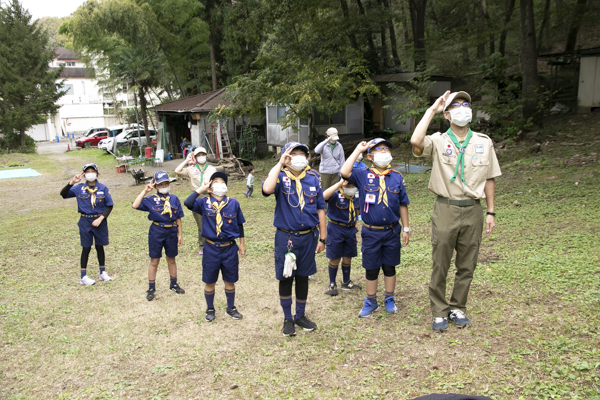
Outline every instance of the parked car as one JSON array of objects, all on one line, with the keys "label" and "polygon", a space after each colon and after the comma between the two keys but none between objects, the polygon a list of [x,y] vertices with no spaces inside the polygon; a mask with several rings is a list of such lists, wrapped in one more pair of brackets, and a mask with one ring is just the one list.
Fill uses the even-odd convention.
[{"label": "parked car", "polygon": [[94,128],[90,128],[77,139],[88,137],[94,133],[102,131],[110,132],[109,128],[105,127],[96,127]]},{"label": "parked car", "polygon": [[[127,143],[133,146],[137,146],[140,144],[137,142],[141,141],[141,145],[144,146],[146,145],[146,139],[145,132],[142,130],[139,131],[139,140],[138,137],[138,129],[128,131],[128,134],[124,138]],[[151,141],[156,139],[157,132],[152,129],[148,129]],[[118,142],[119,145],[123,143]]]},{"label": "parked car", "polygon": [[75,144],[79,147],[84,148],[84,147],[88,148],[92,146],[97,146],[101,140],[106,139],[109,132],[105,131],[101,131],[93,133],[87,137],[82,137],[76,140]]},{"label": "parked car", "polygon": [[[128,125],[120,125],[109,127],[110,133],[107,138],[103,140],[98,144],[98,148],[107,151],[113,151],[113,146],[114,138],[121,135],[125,135],[127,131],[138,126],[137,124],[130,124]],[[116,142],[120,145],[122,143]]]}]

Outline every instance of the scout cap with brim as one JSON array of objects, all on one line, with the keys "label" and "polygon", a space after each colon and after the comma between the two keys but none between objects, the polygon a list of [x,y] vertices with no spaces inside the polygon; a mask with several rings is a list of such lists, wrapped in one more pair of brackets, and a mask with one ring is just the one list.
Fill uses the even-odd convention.
[{"label": "scout cap with brim", "polygon": [[89,163],[84,165],[82,171],[84,172],[89,168],[91,167],[92,168],[98,173],[99,173],[97,165],[93,163]]},{"label": "scout cap with brim", "polygon": [[216,178],[222,178],[227,185],[228,181],[228,177],[226,173],[221,171],[216,171],[218,172],[213,173],[211,177],[210,176],[210,181],[214,180]]},{"label": "scout cap with brim", "polygon": [[158,184],[166,181],[170,181],[170,179],[167,173],[163,171],[157,171],[154,175],[153,177],[155,184]]},{"label": "scout cap with brim", "polygon": [[367,153],[370,153],[372,148],[376,147],[379,144],[383,143],[387,145],[390,149],[394,147],[393,146],[391,142],[385,139],[381,138],[375,138],[369,146]]},{"label": "scout cap with brim", "polygon": [[205,148],[203,147],[197,147],[194,151],[193,153],[195,157],[196,156],[200,153],[208,154],[207,153],[207,152]]},{"label": "scout cap with brim", "polygon": [[298,142],[293,141],[288,143],[282,148],[281,155],[282,155],[290,148],[294,149],[299,148],[300,148],[307,154],[309,154],[309,150],[307,146],[303,144]]},{"label": "scout cap with brim", "polygon": [[327,129],[326,134],[328,138],[331,138],[336,141],[339,140],[338,131],[336,128],[332,127],[331,127]]},{"label": "scout cap with brim", "polygon": [[444,111],[447,111],[447,109],[451,104],[454,100],[455,98],[464,99],[471,103],[471,97],[468,93],[463,91],[458,91],[460,92],[455,92],[451,93],[445,103],[445,106]]}]

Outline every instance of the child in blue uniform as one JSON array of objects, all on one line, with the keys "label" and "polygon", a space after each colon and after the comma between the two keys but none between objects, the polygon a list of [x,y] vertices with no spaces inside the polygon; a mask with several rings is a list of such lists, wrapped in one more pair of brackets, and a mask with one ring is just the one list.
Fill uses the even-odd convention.
[{"label": "child in blue uniform", "polygon": [[[158,267],[164,247],[170,276],[170,289],[179,295],[186,292],[177,284],[177,272],[176,257],[178,253],[178,247],[182,245],[182,232],[181,219],[185,216],[180,202],[176,195],[169,194],[170,182],[168,174],[163,171],[157,171],[154,175],[153,181],[147,185],[133,202],[132,208],[148,212],[148,219],[153,222],[150,226],[148,236],[150,262],[148,271],[149,287],[146,298],[150,301],[154,300],[156,290],[155,281]],[[149,196],[145,196],[155,189],[159,192]]]},{"label": "child in blue uniform", "polygon": [[[295,336],[295,324],[309,332],[316,329],[317,325],[306,317],[305,310],[308,293],[308,277],[316,273],[315,253],[323,252],[327,240],[326,233],[325,203],[318,173],[308,167],[309,151],[307,146],[297,142],[289,142],[283,147],[280,160],[271,170],[267,178],[262,184],[262,192],[265,197],[275,194],[276,202],[273,225],[277,228],[275,236],[275,266],[276,278],[279,282],[280,303],[284,313],[283,336]],[[296,316],[292,318],[292,286],[295,279],[296,285]]]},{"label": "child in blue uniform", "polygon": [[[216,319],[214,304],[215,286],[221,271],[227,302],[226,314],[236,320],[244,318],[235,305],[235,285],[239,277],[239,264],[238,251],[242,258],[245,254],[245,243],[243,226],[245,220],[238,201],[233,197],[226,197],[228,176],[223,172],[214,172],[208,183],[204,183],[185,200],[184,205],[194,212],[202,215],[202,227],[201,234],[206,240],[202,262],[202,279],[205,284],[204,292],[207,305],[205,320],[211,322]],[[211,197],[197,197],[202,193],[208,192]],[[238,237],[240,241],[239,248],[235,241]]]},{"label": "child in blue uniform", "polygon": [[342,268],[343,278],[341,286],[342,290],[361,290],[360,286],[354,284],[350,279],[351,262],[353,257],[357,257],[357,241],[356,237],[358,217],[360,212],[359,197],[356,186],[342,179],[324,192],[324,198],[327,203],[327,215],[329,219],[327,230],[328,245],[326,251],[326,255],[329,260],[328,268],[330,281],[327,294],[335,297],[338,293],[336,280],[340,259],[342,262]]},{"label": "child in blue uniform", "polygon": [[[112,279],[105,270],[105,257],[104,246],[109,245],[107,219],[113,208],[113,201],[106,186],[97,181],[98,168],[93,162],[83,166],[83,172],[75,175],[60,193],[63,198],[77,197],[78,212],[81,216],[78,223],[82,250],[80,261],[81,274],[79,283],[88,286],[95,284],[94,280],[87,276],[87,266],[92,244],[95,244],[100,270],[99,279],[103,281],[111,281]],[[85,183],[76,185],[85,176]]]},{"label": "child in blue uniform", "polygon": [[[361,233],[362,239],[363,267],[366,271],[366,287],[367,297],[363,299],[365,304],[358,317],[369,317],[378,307],[376,296],[379,272],[382,268],[384,275],[385,295],[385,305],[387,313],[397,313],[397,308],[394,299],[396,276],[395,266],[400,263],[400,255],[401,245],[400,236],[402,231],[402,241],[404,246],[408,245],[409,237],[408,205],[409,201],[401,174],[391,169],[392,158],[391,153],[392,143],[381,138],[377,138],[368,143],[362,141],[345,163],[341,169],[341,176],[358,187],[360,196],[361,215],[364,223]],[[373,163],[373,167],[352,168],[353,164],[361,152],[368,151],[367,159]],[[402,226],[398,225],[401,219]]]}]

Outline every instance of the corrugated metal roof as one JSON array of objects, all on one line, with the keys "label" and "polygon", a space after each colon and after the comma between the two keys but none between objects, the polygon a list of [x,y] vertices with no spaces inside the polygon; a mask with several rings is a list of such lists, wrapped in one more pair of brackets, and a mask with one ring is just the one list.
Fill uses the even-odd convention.
[{"label": "corrugated metal roof", "polygon": [[220,105],[228,106],[230,102],[224,100],[222,96],[225,91],[225,88],[217,90],[203,93],[182,99],[160,104],[149,109],[159,112],[203,112],[215,110]]}]

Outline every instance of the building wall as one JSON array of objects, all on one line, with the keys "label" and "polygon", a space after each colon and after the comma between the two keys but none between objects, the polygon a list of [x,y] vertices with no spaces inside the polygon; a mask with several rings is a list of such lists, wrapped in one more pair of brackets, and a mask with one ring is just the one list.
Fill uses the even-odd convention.
[{"label": "building wall", "polygon": [[583,57],[582,55],[580,63],[579,85],[578,96],[578,106],[587,108],[596,107],[600,107],[600,56],[595,56]]}]

